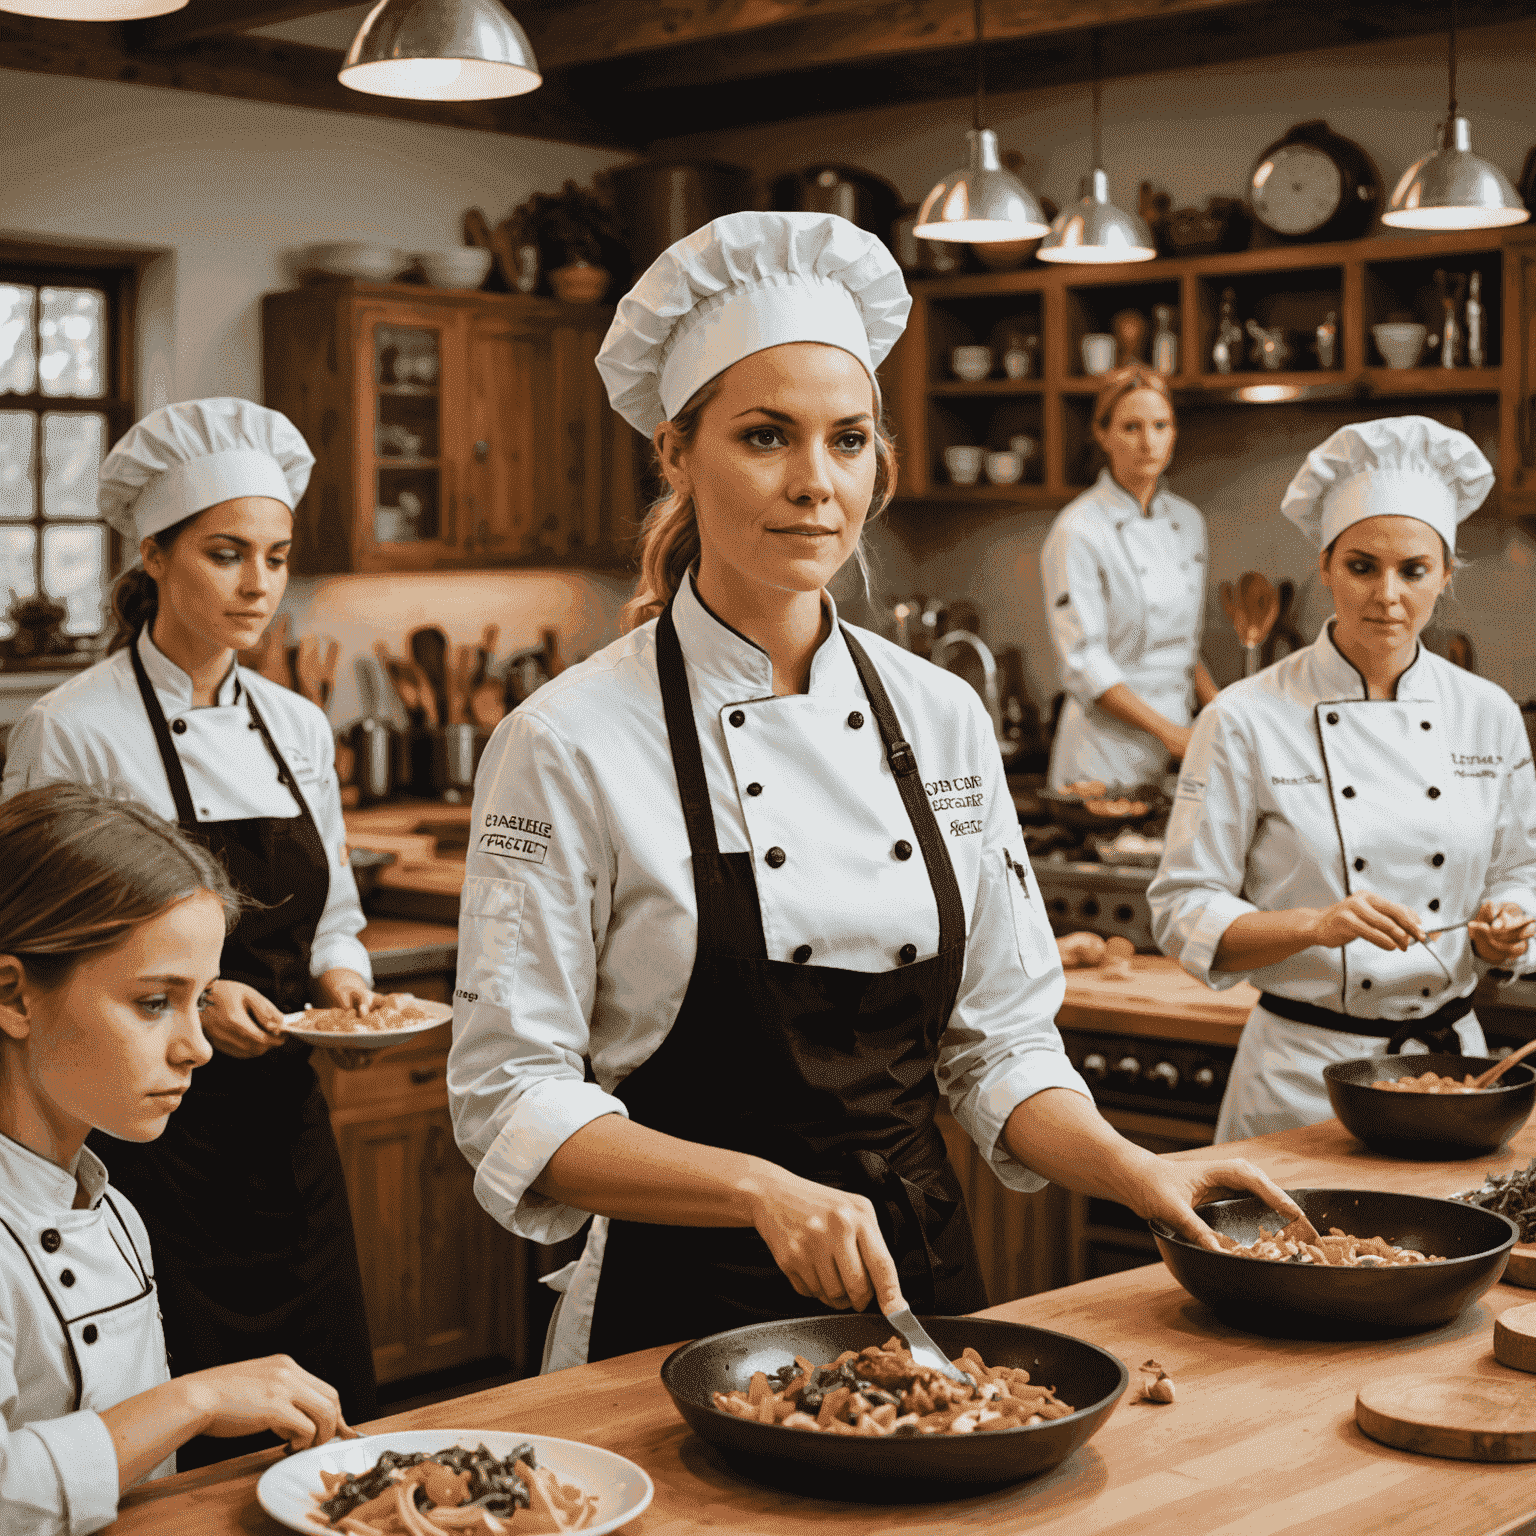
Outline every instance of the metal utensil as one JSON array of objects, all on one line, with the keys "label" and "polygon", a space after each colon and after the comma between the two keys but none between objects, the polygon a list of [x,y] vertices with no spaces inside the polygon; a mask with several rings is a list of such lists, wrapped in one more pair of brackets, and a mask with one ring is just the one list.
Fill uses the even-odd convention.
[{"label": "metal utensil", "polygon": [[1498,1063],[1475,1078],[1471,1086],[1475,1089],[1485,1089],[1492,1085],[1506,1070],[1520,1061],[1536,1049],[1536,1038],[1525,1044]]},{"label": "metal utensil", "polygon": [[910,1309],[906,1306],[885,1314],[887,1321],[902,1336],[915,1363],[934,1369],[952,1381],[974,1386],[974,1379],[953,1365],[937,1346]]}]

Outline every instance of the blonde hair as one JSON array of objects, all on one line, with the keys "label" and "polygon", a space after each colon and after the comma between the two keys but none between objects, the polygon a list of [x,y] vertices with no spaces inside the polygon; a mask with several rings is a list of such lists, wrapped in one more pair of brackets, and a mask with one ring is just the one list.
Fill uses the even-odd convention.
[{"label": "blonde hair", "polygon": [[1166,377],[1144,364],[1134,363],[1113,371],[1107,375],[1095,399],[1092,416],[1093,425],[1101,430],[1107,430],[1112,422],[1115,410],[1121,400],[1140,389],[1150,390],[1159,395],[1167,405],[1170,418],[1176,423],[1177,418]]},{"label": "blonde hair", "polygon": [[[639,574],[633,594],[621,610],[619,620],[620,633],[628,633],[663,612],[678,591],[686,574],[702,553],[694,499],[671,490],[651,506],[642,524],[638,552]],[[876,422],[874,433],[876,468],[873,493],[867,519],[878,517],[890,503],[897,485],[897,465],[895,444],[882,418]],[[676,440],[685,448],[692,444],[702,412],[717,392],[722,374],[703,385],[670,421]],[[868,582],[868,567],[861,537],[854,554]],[[655,455],[658,472],[665,477],[665,466],[659,451]]]}]

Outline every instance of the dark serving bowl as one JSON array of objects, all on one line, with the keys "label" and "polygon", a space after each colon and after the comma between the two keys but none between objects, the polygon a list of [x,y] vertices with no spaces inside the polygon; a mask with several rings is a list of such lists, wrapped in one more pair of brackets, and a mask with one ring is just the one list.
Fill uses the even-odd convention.
[{"label": "dark serving bowl", "polygon": [[[1519,1230],[1507,1218],[1453,1200],[1371,1190],[1287,1190],[1321,1234],[1335,1226],[1359,1238],[1379,1236],[1396,1245],[1441,1257],[1445,1263],[1367,1268],[1319,1267],[1258,1260],[1200,1248],[1155,1219],[1151,1224],[1162,1258],[1181,1285],[1231,1325],[1251,1332],[1351,1338],[1435,1328],[1453,1319],[1500,1279]],[[1283,1224],[1280,1217],[1254,1196],[1199,1206],[1198,1213],[1212,1228],[1246,1244]]]},{"label": "dark serving bowl", "polygon": [[926,1317],[921,1320],[939,1347],[953,1359],[971,1345],[988,1365],[1021,1367],[1077,1410],[1069,1416],[1033,1426],[952,1436],[856,1438],[756,1424],[714,1408],[711,1393],[747,1388],[754,1371],[774,1372],[800,1354],[817,1364],[829,1363],[845,1350],[883,1344],[894,1332],[882,1316],[857,1314],[751,1325],[693,1341],[675,1350],[662,1365],[661,1379],[690,1428],[749,1476],[792,1491],[893,1503],[911,1498],[957,1496],[978,1486],[1011,1483],[1057,1466],[1087,1441],[1110,1415],[1128,1384],[1128,1371],[1119,1360],[1102,1349],[1057,1332],[990,1319]]},{"label": "dark serving bowl", "polygon": [[1374,1150],[1406,1157],[1432,1160],[1497,1151],[1527,1120],[1536,1104],[1536,1072],[1522,1063],[1512,1067],[1491,1087],[1466,1096],[1389,1092],[1370,1086],[1373,1082],[1431,1071],[1460,1079],[1470,1072],[1475,1076],[1495,1064],[1493,1060],[1442,1053],[1366,1057],[1327,1065],[1323,1074],[1330,1102],[1338,1118],[1351,1133]]}]

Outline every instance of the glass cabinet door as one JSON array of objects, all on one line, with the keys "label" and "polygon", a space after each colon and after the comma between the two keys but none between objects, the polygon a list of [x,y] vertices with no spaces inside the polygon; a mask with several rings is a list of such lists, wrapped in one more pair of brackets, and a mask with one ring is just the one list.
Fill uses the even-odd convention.
[{"label": "glass cabinet door", "polygon": [[374,490],[373,535],[376,543],[393,544],[438,541],[444,537],[443,492],[442,332],[434,328],[381,323],[373,327],[374,433]]}]

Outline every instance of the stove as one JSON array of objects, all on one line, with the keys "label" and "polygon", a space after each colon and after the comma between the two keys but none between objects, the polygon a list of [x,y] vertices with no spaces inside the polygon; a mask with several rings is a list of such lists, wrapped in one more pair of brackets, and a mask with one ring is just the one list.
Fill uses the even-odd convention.
[{"label": "stove", "polygon": [[1111,865],[1046,856],[1030,860],[1054,931],[1059,936],[1078,931],[1094,932],[1105,938],[1118,935],[1129,939],[1139,952],[1159,952],[1153,936],[1146,890],[1155,872],[1153,868]]},{"label": "stove", "polygon": [[[1096,1103],[1114,1123],[1114,1110],[1214,1127],[1235,1052],[1232,1047],[1072,1028],[1060,1031],[1070,1060],[1087,1082]],[[1183,1138],[1196,1145],[1211,1138],[1195,1134]]]}]

